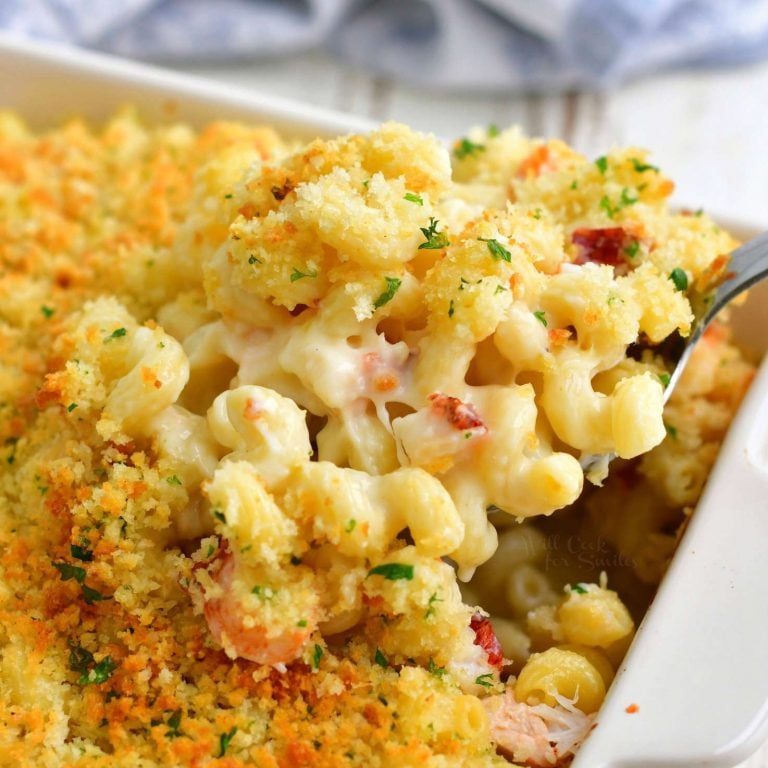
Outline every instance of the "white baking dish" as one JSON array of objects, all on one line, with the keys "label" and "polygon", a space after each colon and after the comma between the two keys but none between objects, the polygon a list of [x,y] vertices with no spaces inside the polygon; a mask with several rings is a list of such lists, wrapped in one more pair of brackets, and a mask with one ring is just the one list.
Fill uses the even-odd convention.
[{"label": "white baking dish", "polygon": [[[768,626],[768,561],[763,557],[768,536],[768,369],[765,365],[734,424],[706,492],[667,575],[603,707],[595,729],[574,762],[574,768],[621,768],[633,766],[733,765],[754,750],[768,737],[768,666],[762,653]],[[324,136],[371,128],[369,121],[92,54],[64,48],[37,46],[0,35],[0,107],[18,109],[33,126],[44,126],[74,113],[99,121],[127,102],[133,103],[151,120],[181,119],[198,125],[217,117],[269,122],[282,132],[299,137]],[[740,339],[764,351],[768,343],[768,291],[764,286],[740,312],[736,322]],[[634,703],[638,709],[631,715],[625,709]]]}]

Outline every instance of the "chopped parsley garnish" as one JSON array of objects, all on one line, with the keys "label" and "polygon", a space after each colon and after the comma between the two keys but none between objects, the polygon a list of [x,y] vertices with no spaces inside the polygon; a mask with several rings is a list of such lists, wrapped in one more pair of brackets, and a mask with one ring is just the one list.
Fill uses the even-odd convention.
[{"label": "chopped parsley garnish", "polygon": [[180,709],[177,709],[171,714],[166,722],[168,729],[166,733],[166,738],[176,738],[184,735],[180,728],[182,713]]},{"label": "chopped parsley garnish", "polygon": [[454,155],[457,159],[462,160],[479,152],[485,151],[485,145],[473,142],[469,139],[465,137],[458,141],[454,148]]},{"label": "chopped parsley garnish", "polygon": [[374,662],[379,666],[385,669],[389,667],[389,663],[387,659],[380,649],[377,648],[374,657]]},{"label": "chopped parsley garnish", "polygon": [[392,300],[401,285],[401,279],[392,277],[385,277],[386,284],[386,288],[375,300],[373,305],[375,310],[385,305]]},{"label": "chopped parsley garnish", "polygon": [[349,519],[345,527],[345,532],[350,533],[354,530],[357,524],[357,523],[356,519],[352,518],[350,519]]},{"label": "chopped parsley garnish", "polygon": [[571,183],[570,188],[572,190],[574,190],[578,189],[578,180],[574,179]]},{"label": "chopped parsley garnish", "polygon": [[170,485],[181,486],[182,482],[178,476],[174,475],[173,475],[166,478],[166,482]]},{"label": "chopped parsley garnish", "polygon": [[266,600],[272,600],[276,595],[276,590],[268,586],[262,586],[258,585],[253,587],[251,593],[257,596]]},{"label": "chopped parsley garnish", "polygon": [[677,439],[678,432],[677,428],[665,422],[664,421],[664,426],[667,433],[672,439]]},{"label": "chopped parsley garnish", "polygon": [[428,663],[428,672],[436,677],[441,678],[446,674],[446,669],[437,665],[431,656]]},{"label": "chopped parsley garnish", "polygon": [[87,672],[90,667],[94,662],[94,657],[92,653],[86,649],[70,640],[68,643],[70,649],[69,662],[69,669],[83,674]]},{"label": "chopped parsley garnish", "polygon": [[497,284],[496,289],[495,287],[494,295],[503,292],[507,290],[507,288],[506,288],[500,284]]},{"label": "chopped parsley garnish", "polygon": [[323,648],[319,645],[315,644],[313,652],[312,661],[312,667],[315,671],[319,668],[320,662],[324,654]]},{"label": "chopped parsley garnish", "polygon": [[110,656],[106,656],[99,662],[92,667],[89,672],[81,677],[78,682],[83,685],[88,684],[101,684],[111,677],[112,673],[117,669],[117,665]]},{"label": "chopped parsley garnish", "polygon": [[86,572],[84,568],[64,562],[55,562],[51,564],[59,571],[62,582],[73,579],[81,584],[85,581],[86,576]]},{"label": "chopped parsley garnish", "polygon": [[541,219],[542,213],[542,209],[540,208],[536,208],[533,213],[532,215],[534,219],[539,220]]},{"label": "chopped parsley garnish", "polygon": [[233,726],[229,732],[220,734],[219,741],[219,752],[217,756],[219,758],[224,756],[231,741],[237,732],[238,730],[237,726]]},{"label": "chopped parsley garnish", "polygon": [[78,408],[78,404],[76,403],[72,403],[67,406],[67,412],[71,413],[73,411],[77,408]]},{"label": "chopped parsley garnish", "polygon": [[585,594],[589,591],[581,584],[577,583],[570,586],[571,591],[580,594]]},{"label": "chopped parsley garnish", "polygon": [[607,196],[603,196],[600,201],[599,206],[606,214],[609,218],[613,219],[616,214],[623,209],[638,202],[639,198],[637,195],[632,196],[627,187],[622,189],[619,201],[614,205]]},{"label": "chopped parsley garnish", "polygon": [[688,278],[686,273],[681,267],[677,267],[669,274],[669,278],[673,283],[678,291],[685,291],[688,287]]},{"label": "chopped parsley garnish", "polygon": [[106,682],[118,666],[109,655],[96,664],[92,653],[78,644],[77,645],[70,640],[69,645],[70,650],[69,661],[69,670],[81,673],[78,681],[79,685],[98,684]]},{"label": "chopped parsley garnish", "polygon": [[42,305],[40,308],[43,315],[46,319],[50,319],[55,313],[55,308],[52,308],[45,305]]},{"label": "chopped parsley garnish", "polygon": [[414,567],[412,564],[398,563],[383,563],[369,570],[367,576],[378,575],[382,576],[387,580],[395,581],[396,580],[412,580],[414,576]]},{"label": "chopped parsley garnish", "polygon": [[436,614],[436,609],[435,604],[439,602],[443,602],[443,599],[438,597],[436,592],[429,597],[428,604],[425,614],[425,618],[429,618]]},{"label": "chopped parsley garnish", "polygon": [[499,127],[495,124],[489,124],[487,128],[487,134],[489,138],[493,138],[497,137],[500,133]]},{"label": "chopped parsley garnish", "polygon": [[450,318],[454,317],[455,310],[454,301],[452,298],[449,303],[448,316]]},{"label": "chopped parsley garnish", "polygon": [[647,171],[653,171],[658,172],[659,168],[653,165],[648,164],[644,163],[639,159],[634,157],[630,159],[635,171],[641,173]]},{"label": "chopped parsley garnish", "polygon": [[212,514],[215,518],[221,522],[226,524],[226,519],[224,513],[219,510],[213,510]]},{"label": "chopped parsley garnish", "polygon": [[493,673],[486,673],[479,676],[475,679],[475,684],[480,685],[484,687],[491,687],[494,683],[494,677]]},{"label": "chopped parsley garnish", "polygon": [[93,552],[86,548],[78,545],[74,544],[70,546],[70,550],[72,557],[73,557],[84,562],[91,562],[93,559]]},{"label": "chopped parsley garnish", "polygon": [[620,208],[627,207],[634,204],[638,202],[639,198],[638,195],[632,196],[627,188],[623,188],[621,194],[619,204]]},{"label": "chopped parsley garnish", "polygon": [[633,240],[624,248],[624,252],[630,259],[635,258],[638,253],[640,248],[640,244],[638,240]]},{"label": "chopped parsley garnish", "polygon": [[479,238],[480,241],[485,242],[490,253],[494,261],[502,260],[507,262],[511,262],[511,253],[494,238]]},{"label": "chopped parsley garnish", "polygon": [[296,626],[302,628],[306,628],[308,623],[306,619],[299,619],[301,620],[297,621]]},{"label": "chopped parsley garnish", "polygon": [[121,338],[127,335],[127,330],[123,327],[121,327],[116,329],[108,336],[104,338],[104,344],[112,340]]},{"label": "chopped parsley garnish", "polygon": [[252,265],[257,264],[259,264],[264,263],[259,259],[255,256],[256,255],[251,254],[248,259],[248,264]]},{"label": "chopped parsley garnish", "polygon": [[540,311],[534,311],[533,313],[537,320],[546,328],[548,324],[545,315],[544,311],[538,310]]},{"label": "chopped parsley garnish", "polygon": [[406,192],[403,198],[407,201],[412,202],[420,206],[423,206],[423,199],[419,194],[411,192]]},{"label": "chopped parsley garnish", "polygon": [[88,605],[92,605],[97,602],[110,600],[113,599],[109,596],[104,595],[97,590],[90,587],[85,584],[80,585],[83,598]]},{"label": "chopped parsley garnish", "polygon": [[595,160],[595,164],[601,174],[605,174],[607,170],[608,164],[608,160],[606,156],[600,156]]},{"label": "chopped parsley garnish", "polygon": [[438,232],[437,227],[440,222],[431,216],[428,228],[420,227],[420,229],[425,238],[425,242],[419,245],[417,249],[427,249],[431,250],[444,248],[450,245],[445,232]]},{"label": "chopped parsley garnish", "polygon": [[224,199],[232,199],[233,195],[232,193],[228,193],[224,195]]},{"label": "chopped parsley garnish", "polygon": [[294,282],[300,280],[304,278],[316,278],[318,274],[317,270],[311,270],[305,273],[300,271],[295,267],[290,276],[290,282]]},{"label": "chopped parsley garnish", "polygon": [[657,375],[662,384],[665,388],[669,385],[670,381],[670,375],[666,373],[662,373]]}]

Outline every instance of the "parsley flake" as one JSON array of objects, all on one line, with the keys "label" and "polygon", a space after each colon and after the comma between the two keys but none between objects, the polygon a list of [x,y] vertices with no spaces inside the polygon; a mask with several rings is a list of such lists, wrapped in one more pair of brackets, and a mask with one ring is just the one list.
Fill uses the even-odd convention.
[{"label": "parsley flake", "polygon": [[297,627],[303,628],[307,627],[308,623],[306,619],[300,619],[296,624]]},{"label": "parsley flake", "polygon": [[420,206],[423,206],[423,199],[419,194],[411,192],[406,192],[404,196],[404,200],[415,203]]},{"label": "parsley flake", "polygon": [[392,277],[385,277],[386,284],[386,288],[375,300],[373,304],[375,310],[385,305],[391,301],[401,286],[401,279]]},{"label": "parsley flake", "polygon": [[71,413],[73,411],[77,408],[78,408],[78,404],[76,403],[72,403],[67,406],[67,412]]},{"label": "parsley flake", "polygon": [[218,510],[213,510],[212,514],[216,519],[225,524],[226,524],[226,519],[224,513]]},{"label": "parsley flake", "polygon": [[496,289],[495,287],[494,295],[503,292],[507,290],[507,288],[506,288],[500,284],[497,284]]},{"label": "parsley flake", "polygon": [[81,673],[77,682],[81,685],[101,684],[111,677],[118,666],[110,656],[106,656],[99,662],[95,664],[93,654],[80,646],[75,646],[70,642],[70,652],[69,663],[70,669]]},{"label": "parsley flake", "polygon": [[113,599],[109,596],[104,595],[97,590],[92,588],[85,584],[81,584],[81,590],[82,596],[88,606],[98,602],[110,600]]},{"label": "parsley flake", "polygon": [[295,282],[304,278],[316,278],[318,274],[317,270],[311,270],[305,273],[296,268],[295,267],[290,276],[290,282]]},{"label": "parsley flake", "polygon": [[578,583],[576,584],[570,585],[570,590],[579,594],[586,594],[588,591],[582,584]]},{"label": "parsley flake", "polygon": [[488,138],[494,138],[500,135],[500,131],[499,127],[495,124],[489,124],[486,130]]},{"label": "parsley flake", "polygon": [[548,325],[545,315],[544,311],[538,310],[540,311],[534,311],[533,314],[540,323],[546,328]]},{"label": "parsley flake", "polygon": [[438,232],[437,227],[440,222],[433,217],[430,217],[429,226],[425,228],[420,226],[420,229],[425,238],[425,242],[420,244],[418,247],[419,250],[424,249],[432,250],[441,249],[447,247],[450,243],[445,232]]},{"label": "parsley flake", "polygon": [[595,160],[595,164],[601,174],[605,174],[607,170],[608,164],[608,160],[606,156],[600,156]]},{"label": "parsley flake", "polygon": [[665,422],[664,421],[664,426],[666,431],[670,438],[677,439],[678,431],[676,427]]},{"label": "parsley flake", "polygon": [[686,273],[681,267],[677,267],[669,274],[669,278],[673,283],[678,291],[685,291],[688,287],[688,278]]},{"label": "parsley flake", "polygon": [[640,244],[638,240],[632,240],[624,249],[624,253],[631,259],[636,257],[638,253],[640,248]]},{"label": "parsley flake", "polygon": [[104,343],[108,343],[112,340],[121,338],[127,335],[127,330],[123,327],[121,327],[116,329],[108,336],[104,338]]},{"label": "parsley flake", "polygon": [[64,562],[53,562],[52,565],[59,571],[61,580],[66,581],[73,579],[81,584],[85,581],[86,576],[86,572],[84,568]]},{"label": "parsley flake", "polygon": [[436,677],[441,678],[446,674],[446,668],[437,665],[431,656],[428,663],[428,672]]},{"label": "parsley flake", "polygon": [[219,758],[224,756],[231,741],[237,732],[238,730],[237,726],[233,726],[229,732],[220,734],[219,741],[219,752],[217,756]]},{"label": "parsley flake", "polygon": [[670,375],[666,373],[662,373],[657,375],[662,384],[665,389],[669,384],[670,382]]},{"label": "parsley flake", "polygon": [[356,519],[352,518],[350,519],[349,519],[345,527],[345,532],[350,533],[354,530],[357,524],[357,523]]},{"label": "parsley flake", "polygon": [[462,160],[479,152],[485,151],[486,147],[482,144],[473,142],[468,138],[465,137],[459,140],[454,147],[454,155],[457,159]]},{"label": "parsley flake", "polygon": [[182,485],[182,481],[180,479],[177,475],[173,475],[166,478],[166,482],[170,485],[180,486]]},{"label": "parsley flake", "polygon": [[632,196],[627,188],[623,188],[621,194],[619,204],[620,208],[628,207],[638,202],[639,198],[637,195]]},{"label": "parsley flake", "polygon": [[647,164],[643,162],[639,159],[634,157],[629,159],[633,166],[635,171],[641,173],[647,171],[652,171],[659,172],[659,168],[653,165]]},{"label": "parsley flake", "polygon": [[68,643],[70,651],[68,663],[69,669],[86,675],[89,669],[94,663],[94,657],[92,653],[78,644],[76,644],[70,639]]},{"label": "parsley flake", "polygon": [[450,318],[454,317],[455,310],[454,301],[452,298],[449,303],[448,316]]},{"label": "parsley flake", "polygon": [[73,557],[84,562],[91,562],[93,559],[93,552],[86,548],[78,545],[74,544],[70,546],[70,550],[72,557]]},{"label": "parsley flake", "polygon": [[385,669],[389,667],[389,663],[386,657],[381,650],[377,648],[374,657],[374,662],[379,666]]},{"label": "parsley flake", "polygon": [[315,671],[319,668],[320,662],[323,657],[324,653],[323,649],[319,644],[315,644],[313,652],[312,661],[312,667]]},{"label": "parsley flake", "polygon": [[40,308],[41,312],[46,319],[50,319],[55,313],[56,309],[43,305]]},{"label": "parsley flake", "polygon": [[383,563],[369,570],[367,576],[379,575],[390,581],[401,580],[412,580],[414,576],[414,567],[412,564],[398,563]]},{"label": "parsley flake", "polygon": [[262,264],[263,262],[258,258],[255,255],[251,254],[248,259],[248,264],[251,265],[258,264]]},{"label": "parsley flake", "polygon": [[511,253],[494,238],[479,238],[479,240],[486,243],[489,251],[494,261],[502,260],[507,262],[511,262]]},{"label": "parsley flake", "polygon": [[493,673],[486,673],[479,676],[475,679],[475,684],[488,688],[494,684],[494,677]]},{"label": "parsley flake", "polygon": [[177,709],[171,714],[166,722],[168,729],[166,732],[166,738],[176,738],[184,735],[180,728],[182,714],[181,709]]},{"label": "parsley flake", "polygon": [[435,615],[436,611],[436,607],[435,604],[439,602],[443,602],[442,598],[438,597],[437,592],[434,592],[430,597],[428,601],[428,605],[425,614],[425,618],[429,618]]}]

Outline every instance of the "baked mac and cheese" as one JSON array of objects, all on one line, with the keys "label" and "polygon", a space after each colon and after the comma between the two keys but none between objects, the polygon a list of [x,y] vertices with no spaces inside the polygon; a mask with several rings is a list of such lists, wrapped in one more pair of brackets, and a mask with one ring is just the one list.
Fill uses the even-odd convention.
[{"label": "baked mac and cheese", "polygon": [[[97,129],[76,120],[36,135],[14,114],[0,114],[0,652],[0,764],[48,766],[467,766],[564,764],[585,736],[667,561],[752,371],[720,325],[710,332],[665,411],[663,341],[691,330],[691,296],[705,294],[719,279],[735,241],[705,216],[674,213],[666,205],[673,185],[638,149],[616,150],[592,162],[559,142],[529,139],[516,130],[478,130],[451,147],[392,122],[368,134],[298,145],[267,128],[216,122],[198,133],[183,125],[148,127],[128,110]],[[585,563],[586,542],[596,541],[611,557]]]}]

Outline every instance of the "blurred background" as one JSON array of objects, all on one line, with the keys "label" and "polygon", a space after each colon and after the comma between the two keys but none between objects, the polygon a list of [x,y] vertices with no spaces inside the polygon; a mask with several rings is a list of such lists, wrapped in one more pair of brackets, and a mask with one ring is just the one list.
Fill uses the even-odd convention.
[{"label": "blurred background", "polygon": [[476,125],[519,123],[530,134],[562,138],[594,158],[614,144],[633,144],[652,149],[653,162],[677,181],[677,204],[762,228],[768,226],[768,170],[765,135],[768,124],[768,0],[120,0],[1,0],[0,30],[38,39],[67,43],[157,63],[239,86],[374,118],[399,120],[451,140]]}]

